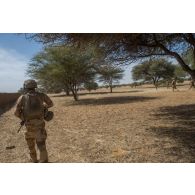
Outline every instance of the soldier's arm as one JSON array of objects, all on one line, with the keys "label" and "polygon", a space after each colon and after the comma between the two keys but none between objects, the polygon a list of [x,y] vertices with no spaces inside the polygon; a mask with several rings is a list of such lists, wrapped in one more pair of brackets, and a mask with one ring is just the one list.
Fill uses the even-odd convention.
[{"label": "soldier's arm", "polygon": [[44,94],[44,100],[43,98],[46,108],[49,108],[53,106],[53,102],[52,101],[48,95]]},{"label": "soldier's arm", "polygon": [[23,107],[23,101],[22,103],[23,96],[20,96],[17,101],[15,110],[14,115],[22,120],[23,120],[23,113],[22,115]]}]

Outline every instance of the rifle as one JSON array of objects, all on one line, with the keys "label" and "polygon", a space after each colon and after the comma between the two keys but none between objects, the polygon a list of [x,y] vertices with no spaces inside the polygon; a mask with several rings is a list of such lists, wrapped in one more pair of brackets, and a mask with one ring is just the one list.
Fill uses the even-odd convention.
[{"label": "rifle", "polygon": [[20,122],[20,126],[17,132],[18,134],[23,126],[24,126],[25,122],[24,120]]}]

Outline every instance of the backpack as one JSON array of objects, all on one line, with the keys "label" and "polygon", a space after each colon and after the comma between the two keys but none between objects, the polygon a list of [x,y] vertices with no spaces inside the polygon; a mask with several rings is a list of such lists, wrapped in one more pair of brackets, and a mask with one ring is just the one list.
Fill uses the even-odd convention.
[{"label": "backpack", "polygon": [[24,119],[26,120],[39,119],[44,118],[44,107],[43,102],[39,96],[39,94],[37,93],[28,93],[23,96],[24,100],[24,104],[23,111]]}]

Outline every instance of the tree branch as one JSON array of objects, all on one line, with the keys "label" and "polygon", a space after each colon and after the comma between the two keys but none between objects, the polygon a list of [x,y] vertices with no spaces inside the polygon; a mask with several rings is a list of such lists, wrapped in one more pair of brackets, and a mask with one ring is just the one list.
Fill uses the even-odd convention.
[{"label": "tree branch", "polygon": [[174,52],[170,50],[164,45],[157,40],[155,34],[154,35],[154,39],[157,45],[168,55],[170,55],[176,58],[177,61],[181,64],[182,68],[190,74],[191,72],[192,74],[192,71],[190,67],[186,64],[180,55],[176,52]]}]

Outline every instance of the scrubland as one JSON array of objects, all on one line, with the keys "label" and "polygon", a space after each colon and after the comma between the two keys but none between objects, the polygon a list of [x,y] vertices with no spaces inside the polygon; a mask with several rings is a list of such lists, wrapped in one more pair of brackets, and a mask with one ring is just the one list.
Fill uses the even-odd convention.
[{"label": "scrubland", "polygon": [[[51,97],[55,105],[51,110],[54,111],[55,117],[52,121],[47,123],[46,127],[48,135],[47,144],[50,162],[152,162],[195,162],[195,90],[188,90],[188,86],[180,86],[178,91],[172,92],[171,88],[160,88],[156,91],[152,86],[140,86],[136,88],[124,87],[114,88],[113,93],[108,93],[109,89],[103,89],[91,92],[83,91],[79,98],[79,102],[74,102],[72,97],[68,97],[63,94],[52,94]],[[13,116],[14,107],[0,115],[0,162],[29,162],[28,151],[23,135],[25,128],[22,129],[21,133],[17,134],[17,128],[19,128],[19,120]],[[15,149],[6,150],[6,147],[14,145]]]}]

